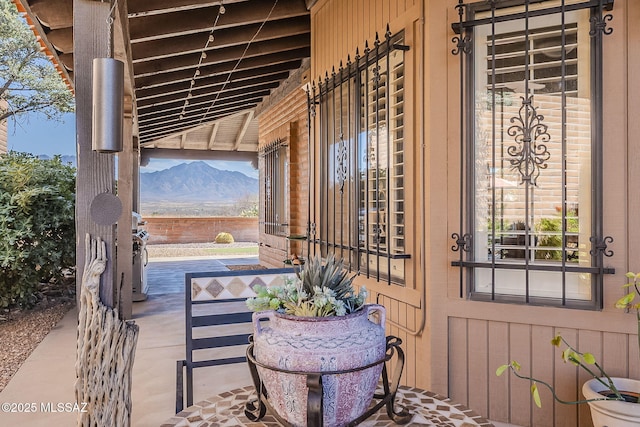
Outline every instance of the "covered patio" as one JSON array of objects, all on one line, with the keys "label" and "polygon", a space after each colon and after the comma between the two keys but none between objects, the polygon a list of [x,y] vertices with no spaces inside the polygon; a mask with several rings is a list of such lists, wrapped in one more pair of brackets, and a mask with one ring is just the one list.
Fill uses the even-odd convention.
[{"label": "covered patio", "polygon": [[[147,301],[133,303],[133,318],[141,329],[136,354],[132,395],[134,406],[131,426],[159,426],[174,415],[176,386],[175,361],[185,358],[184,273],[200,271],[226,271],[230,265],[242,265],[257,264],[257,258],[236,256],[232,258],[210,258],[197,257],[166,260],[159,258],[151,261],[148,268],[149,292]],[[73,308],[40,344],[23,365],[0,395],[1,402],[22,402],[28,395],[29,401],[39,402],[74,402],[75,349],[78,311]],[[195,395],[201,399],[229,389],[252,384],[246,365],[231,366],[205,369],[196,378],[194,389]],[[77,414],[72,412],[49,413],[38,411],[38,413],[12,413],[0,412],[0,425],[27,425],[36,427],[67,426],[75,425]]]},{"label": "covered patio", "polygon": [[[85,263],[83,236],[87,233],[106,242],[108,260],[99,297],[123,319],[136,318],[143,331],[134,371],[140,373],[134,394],[134,421],[158,370],[142,360],[164,338],[153,325],[158,299],[148,300],[149,311],[131,304],[130,212],[138,210],[138,167],[148,157],[256,159],[260,173],[260,264],[275,268],[291,258],[335,254],[360,274],[355,283],[368,289],[370,300],[387,307],[387,333],[401,338],[408,358],[401,383],[444,394],[492,420],[527,426],[593,427],[588,406],[553,403],[549,391],[541,395],[550,410],[539,410],[530,399],[529,382],[494,376],[497,367],[515,358],[526,363],[527,374],[543,378],[571,399],[578,400],[586,375],[564,361],[549,341],[559,334],[607,365],[612,376],[640,378],[635,314],[614,307],[624,293],[625,271],[637,271],[640,248],[640,202],[636,190],[640,175],[639,80],[634,77],[640,67],[640,3],[635,0],[453,0],[431,1],[405,0],[127,0],[12,0],[26,15],[61,74],[77,94],[78,179],[77,203],[78,267]],[[112,56],[124,63],[123,149],[118,154],[92,151],[92,60]],[[162,378],[161,399],[168,398],[176,387]],[[94,212],[113,212],[120,203],[119,217],[101,218]]]}]

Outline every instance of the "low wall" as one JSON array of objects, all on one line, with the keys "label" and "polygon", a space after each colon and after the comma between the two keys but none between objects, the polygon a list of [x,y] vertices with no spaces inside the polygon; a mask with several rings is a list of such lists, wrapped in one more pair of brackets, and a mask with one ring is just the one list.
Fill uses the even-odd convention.
[{"label": "low wall", "polygon": [[143,217],[148,222],[144,228],[149,232],[148,244],[202,243],[213,242],[217,234],[221,232],[230,232],[236,241],[249,242],[258,242],[258,218],[232,217]]}]

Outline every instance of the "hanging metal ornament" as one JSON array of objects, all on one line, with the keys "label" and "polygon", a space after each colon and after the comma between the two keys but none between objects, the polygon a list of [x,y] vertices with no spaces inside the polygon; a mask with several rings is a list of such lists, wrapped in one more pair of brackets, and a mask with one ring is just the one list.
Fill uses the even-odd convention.
[{"label": "hanging metal ornament", "polygon": [[108,30],[108,58],[94,58],[92,66],[92,85],[93,89],[92,98],[92,149],[97,152],[108,153],[121,152],[123,148],[124,85],[124,63],[111,57],[111,51],[113,19],[112,15],[116,2],[112,6],[107,20]]}]

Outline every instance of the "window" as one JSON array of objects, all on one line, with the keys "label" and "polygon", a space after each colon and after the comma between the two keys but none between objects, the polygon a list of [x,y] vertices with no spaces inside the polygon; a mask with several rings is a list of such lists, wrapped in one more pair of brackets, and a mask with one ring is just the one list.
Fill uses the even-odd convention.
[{"label": "window", "polygon": [[280,140],[276,140],[261,149],[261,157],[264,167],[264,178],[265,215],[263,224],[265,233],[273,235],[282,236],[288,235],[288,229],[286,209],[286,195],[288,167],[286,145]]},{"label": "window", "polygon": [[461,266],[466,267],[469,293],[473,298],[590,308],[599,307],[603,273],[611,272],[603,267],[607,238],[602,238],[601,115],[601,37],[608,29],[599,30],[595,24],[605,2],[558,1],[507,1],[509,8],[499,9],[501,2],[485,2],[466,5],[467,22],[460,20],[459,52],[466,56],[462,67],[464,92],[462,129],[464,133],[462,176],[465,185],[461,228],[470,231],[461,237],[456,234]]},{"label": "window", "polygon": [[407,258],[405,236],[405,156],[404,152],[405,52],[408,48],[402,44],[404,35],[387,36],[385,42],[376,41],[373,49],[367,48],[362,57],[357,54],[355,60],[314,86],[309,100],[317,115],[315,123],[319,147],[319,222],[316,226],[322,253],[334,253],[349,263],[350,268],[368,276],[398,284],[404,284],[404,263]]}]

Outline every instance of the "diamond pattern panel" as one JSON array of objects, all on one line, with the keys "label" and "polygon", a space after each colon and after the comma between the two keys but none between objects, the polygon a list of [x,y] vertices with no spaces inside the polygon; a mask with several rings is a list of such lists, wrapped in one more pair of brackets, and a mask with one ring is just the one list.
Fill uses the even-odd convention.
[{"label": "diamond pattern panel", "polygon": [[283,285],[285,276],[296,276],[292,273],[285,275],[281,274],[267,273],[263,271],[252,274],[229,276],[217,276],[192,278],[191,284],[192,292],[192,301],[205,301],[218,299],[241,298],[253,297],[256,295],[253,289],[257,285],[269,287]]}]

